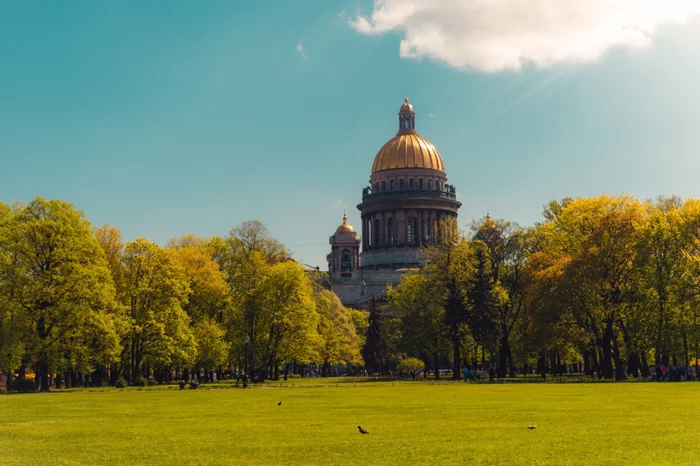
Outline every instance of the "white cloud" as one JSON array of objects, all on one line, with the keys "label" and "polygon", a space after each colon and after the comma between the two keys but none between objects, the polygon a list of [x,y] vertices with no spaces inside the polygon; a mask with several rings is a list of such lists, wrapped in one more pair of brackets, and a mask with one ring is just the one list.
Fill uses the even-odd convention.
[{"label": "white cloud", "polygon": [[649,45],[652,33],[659,25],[670,22],[682,22],[700,13],[700,0],[375,0],[372,13],[368,16],[357,15],[348,22],[361,34],[381,34],[398,30],[403,36],[400,46],[400,57],[419,59],[428,58],[442,61],[455,68],[468,68],[486,72],[495,72],[509,69],[518,71],[525,63],[545,67],[560,61],[574,61],[583,62],[596,60],[610,47],[618,45],[637,47]]},{"label": "white cloud", "polygon": [[347,205],[340,199],[335,199],[333,204],[333,208],[336,209],[341,208],[346,209],[347,207]]},{"label": "white cloud", "polygon": [[433,113],[429,113],[426,115],[430,118],[434,118],[437,116]]},{"label": "white cloud", "polygon": [[305,53],[303,49],[303,45],[301,41],[299,43],[298,41],[296,48],[299,53],[303,59],[306,59],[306,57]]}]

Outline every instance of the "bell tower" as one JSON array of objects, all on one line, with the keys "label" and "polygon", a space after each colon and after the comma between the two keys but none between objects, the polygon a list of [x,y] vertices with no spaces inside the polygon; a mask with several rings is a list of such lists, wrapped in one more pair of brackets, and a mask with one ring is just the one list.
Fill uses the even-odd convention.
[{"label": "bell tower", "polygon": [[331,252],[327,257],[331,281],[350,281],[355,280],[359,277],[360,255],[360,235],[356,233],[355,229],[347,223],[347,216],[345,213],[343,217],[343,222],[329,239],[331,247]]}]

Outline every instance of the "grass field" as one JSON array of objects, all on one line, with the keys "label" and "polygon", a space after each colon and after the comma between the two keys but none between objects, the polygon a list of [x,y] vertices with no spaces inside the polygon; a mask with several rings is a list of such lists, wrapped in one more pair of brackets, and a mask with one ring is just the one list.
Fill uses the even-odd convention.
[{"label": "grass field", "polygon": [[[61,393],[0,396],[0,462],[7,465],[100,464],[449,464],[700,464],[700,383],[680,383],[471,385],[462,383],[359,382],[337,379],[330,382],[297,379],[279,387],[185,391],[173,389],[104,389]],[[370,435],[359,435],[358,424],[370,431]],[[540,425],[536,431],[525,428],[531,423]]]}]

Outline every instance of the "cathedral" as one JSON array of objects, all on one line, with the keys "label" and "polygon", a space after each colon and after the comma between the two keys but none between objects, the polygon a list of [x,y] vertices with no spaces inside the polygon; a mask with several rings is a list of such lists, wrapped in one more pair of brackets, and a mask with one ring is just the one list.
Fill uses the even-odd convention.
[{"label": "cathedral", "polygon": [[399,127],[396,136],[385,143],[375,156],[369,180],[370,185],[362,189],[362,201],[357,207],[361,213],[361,235],[348,222],[345,214],[341,224],[330,238],[331,252],[327,256],[331,290],[336,293],[344,305],[357,308],[367,308],[373,297],[379,300],[383,298],[388,284],[395,285],[399,283],[401,275],[410,269],[421,266],[420,248],[430,242],[435,229],[440,222],[450,217],[456,218],[461,203],[457,201],[455,188],[448,184],[443,160],[437,148],[416,132],[414,107],[406,98],[398,113]]}]

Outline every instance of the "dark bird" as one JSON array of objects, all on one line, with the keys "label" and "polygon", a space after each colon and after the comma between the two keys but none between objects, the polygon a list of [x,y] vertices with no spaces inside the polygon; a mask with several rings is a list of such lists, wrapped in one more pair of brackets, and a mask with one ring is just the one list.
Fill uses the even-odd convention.
[{"label": "dark bird", "polygon": [[529,430],[533,430],[537,429],[538,425],[531,425],[527,427]]},{"label": "dark bird", "polygon": [[369,432],[364,429],[360,426],[358,426],[359,432],[362,434],[369,434]]},{"label": "dark bird", "polygon": [[282,403],[283,402],[278,402],[277,406],[280,406]]}]

